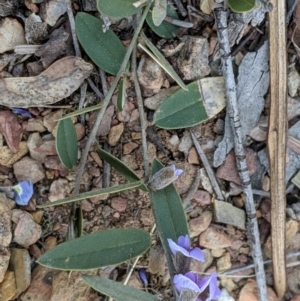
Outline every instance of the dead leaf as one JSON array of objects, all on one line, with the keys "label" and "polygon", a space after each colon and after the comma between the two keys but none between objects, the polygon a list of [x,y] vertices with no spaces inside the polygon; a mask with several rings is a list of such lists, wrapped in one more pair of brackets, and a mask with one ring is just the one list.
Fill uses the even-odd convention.
[{"label": "dead leaf", "polygon": [[0,111],[0,131],[4,136],[6,140],[7,144],[13,153],[17,153],[19,148],[19,144],[21,139],[21,135],[23,131],[22,127],[20,125],[16,116],[9,111]]},{"label": "dead leaf", "polygon": [[20,44],[26,44],[26,41],[24,35],[24,30],[21,24],[15,19],[9,18],[5,18],[0,24],[0,36],[1,40],[0,47],[0,53],[3,53],[10,50],[13,50],[14,46]]},{"label": "dead leaf", "polygon": [[93,66],[78,57],[70,56],[61,59],[57,61],[46,70],[39,75],[35,77],[6,78],[0,80],[0,87],[1,91],[0,100],[0,104],[5,106],[12,107],[26,108],[29,107],[55,103],[71,95],[74,91],[78,89],[82,83],[90,74],[92,72]]}]

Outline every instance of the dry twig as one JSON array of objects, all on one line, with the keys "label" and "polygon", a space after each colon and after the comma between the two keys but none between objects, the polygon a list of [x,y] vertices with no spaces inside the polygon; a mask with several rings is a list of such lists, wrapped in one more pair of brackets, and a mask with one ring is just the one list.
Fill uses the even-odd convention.
[{"label": "dry twig", "polygon": [[271,185],[270,190],[272,202],[271,213],[271,228],[273,268],[274,285],[279,299],[282,299],[287,287],[285,260],[285,179],[286,155],[287,111],[287,66],[286,43],[285,1],[273,0],[269,2],[273,5],[273,9],[269,14],[269,32],[270,66],[270,111],[268,133],[268,149],[270,165],[270,173]]},{"label": "dry twig", "polygon": [[232,65],[231,52],[229,42],[227,23],[227,12],[223,7],[219,7],[214,10],[216,19],[217,31],[224,76],[227,102],[227,108],[232,129],[234,137],[234,146],[238,170],[242,185],[245,198],[245,205],[246,209],[249,238],[252,246],[252,254],[255,267],[257,283],[260,301],[268,301],[263,260],[259,236],[259,232],[255,208],[253,199],[253,195],[249,173],[246,162],[246,158],[244,148],[242,142],[243,140],[241,128],[241,123],[238,110],[236,92],[236,85]]}]

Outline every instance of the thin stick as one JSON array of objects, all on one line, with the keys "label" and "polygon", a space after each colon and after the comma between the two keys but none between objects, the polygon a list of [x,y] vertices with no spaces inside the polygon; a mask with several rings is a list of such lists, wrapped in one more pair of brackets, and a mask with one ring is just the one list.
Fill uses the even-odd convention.
[{"label": "thin stick", "polygon": [[99,98],[102,99],[104,98],[104,96],[94,83],[90,78],[87,78],[87,81],[89,85]]},{"label": "thin stick", "polygon": [[149,178],[149,161],[147,147],[147,132],[146,134],[147,123],[145,119],[144,111],[143,100],[139,83],[137,73],[137,66],[136,55],[137,51],[135,46],[132,54],[132,58],[131,62],[132,68],[132,73],[135,89],[135,91],[138,103],[138,107],[140,118],[141,131],[142,141],[143,163],[144,164],[145,178]]},{"label": "thin stick", "polygon": [[223,74],[225,82],[227,103],[227,108],[234,137],[234,144],[237,166],[245,197],[245,205],[247,216],[249,239],[252,244],[252,254],[255,267],[258,290],[260,301],[268,301],[264,267],[260,242],[259,236],[259,232],[251,185],[249,173],[246,162],[246,158],[242,141],[243,137],[241,129],[241,123],[239,117],[236,94],[236,85],[232,65],[232,60],[230,54],[231,50],[230,49],[227,24],[227,12],[223,7],[219,7],[214,10],[216,21],[218,38],[223,69]]},{"label": "thin stick", "polygon": [[183,17],[185,17],[187,15],[187,11],[186,10],[183,6],[181,2],[181,0],[174,0],[175,5],[177,6],[178,10]]},{"label": "thin stick", "polygon": [[[87,87],[87,83],[85,80],[81,86],[81,92],[80,99],[78,107],[78,109],[82,109],[84,107],[84,103],[86,98]],[[83,125],[85,122],[85,118],[84,114],[81,114],[80,117],[80,121]]]},{"label": "thin stick", "polygon": [[187,22],[175,19],[168,16],[166,16],[164,20],[165,21],[169,23],[180,27],[187,28],[191,28],[195,25],[193,23],[189,22]]},{"label": "thin stick", "polygon": [[78,169],[77,175],[75,183],[75,190],[80,184],[81,178],[83,174],[88,155],[91,146],[94,141],[99,126],[104,115],[106,109],[113,95],[114,91],[117,86],[122,74],[123,74],[126,69],[129,59],[137,40],[139,34],[142,28],[145,19],[150,8],[152,4],[150,0],[145,8],[142,16],[140,22],[137,27],[131,42],[128,48],[125,56],[121,65],[120,69],[113,82],[108,92],[103,101],[103,105],[96,119],[93,127],[91,131],[84,150],[83,151],[80,163]]},{"label": "thin stick", "polygon": [[192,131],[193,130],[190,130],[191,136],[195,146],[198,154],[201,160],[206,171],[210,181],[216,194],[218,200],[224,200],[224,197],[222,193],[216,178],[214,172],[211,167],[205,154],[200,144]]},{"label": "thin stick", "polygon": [[[220,275],[227,275],[235,273],[246,270],[254,268],[254,264],[248,264],[250,265],[234,268],[221,273],[218,274]],[[291,258],[300,255],[300,252],[294,252],[286,255],[286,258]],[[266,260],[264,262],[265,265],[274,262],[270,259]]]},{"label": "thin stick", "polygon": [[[106,161],[104,159],[103,164],[103,169],[102,186],[104,188],[106,188],[110,186],[110,182],[111,168],[110,164]],[[105,151],[110,153],[110,146],[105,140],[104,145],[104,149]]]},{"label": "thin stick", "polygon": [[285,266],[285,239],[286,231],[285,227],[286,223],[285,218],[285,174],[286,160],[287,106],[287,59],[285,9],[285,1],[273,0],[269,2],[274,6],[272,10],[269,14],[269,41],[270,63],[270,106],[268,136],[268,148],[270,167],[270,190],[272,202],[271,207],[271,229],[273,268],[274,286],[279,299],[282,299],[287,288],[287,278]]},{"label": "thin stick", "polygon": [[[65,0],[70,27],[76,56],[81,57],[81,53],[79,45],[76,34],[75,23],[75,22],[72,9],[72,5],[71,0]],[[71,240],[75,238],[74,223],[76,212],[76,203],[75,203],[73,204],[72,205],[71,212],[69,217],[68,232],[68,240]],[[75,195],[79,193],[80,187],[80,179],[79,181],[75,186],[72,194]],[[82,84],[80,89],[81,93],[81,100],[83,98],[82,96],[85,94],[83,85]]]},{"label": "thin stick", "polygon": [[73,14],[71,0],[65,0],[69,22],[74,46],[76,56],[81,57],[81,53],[79,45],[76,34],[75,23],[74,17]]}]

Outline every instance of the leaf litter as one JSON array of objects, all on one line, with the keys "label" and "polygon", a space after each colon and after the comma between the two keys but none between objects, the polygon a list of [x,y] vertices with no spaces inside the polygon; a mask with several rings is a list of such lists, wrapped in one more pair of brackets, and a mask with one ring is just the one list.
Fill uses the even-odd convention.
[{"label": "leaf litter", "polygon": [[[40,33],[39,44],[43,44],[35,53],[35,58],[29,54],[27,58],[17,54],[4,61],[6,75],[0,79],[1,87],[0,104],[6,107],[29,108],[29,112],[36,118],[42,118],[44,125],[55,115],[60,116],[77,108],[78,90],[84,80],[90,77],[95,81],[97,87],[102,90],[103,83],[93,72],[93,64],[87,57],[83,59],[71,56],[68,45],[71,32],[62,18],[53,28],[56,19],[50,20],[52,10],[60,6],[60,13],[66,10],[62,1],[53,1],[47,14],[48,4],[38,1],[36,7],[28,6],[30,10],[41,9],[34,12],[50,25],[49,38]],[[226,216],[220,225],[220,215],[208,229],[203,229],[202,239],[211,231],[216,235],[216,248],[221,245],[217,242],[226,234],[231,240],[227,242],[231,247],[222,249],[219,255],[216,249],[206,248],[207,256],[212,258],[211,267],[221,270],[230,260],[230,265],[239,266],[251,263],[245,232],[241,231],[243,221],[238,228],[231,225],[230,217],[240,211],[244,212],[243,196],[239,192],[237,196],[230,195],[234,189],[229,179],[225,180],[218,179],[222,190],[226,192],[228,204],[236,210],[213,208],[213,190],[203,168],[201,178],[195,194],[191,201],[192,209],[187,215],[190,224],[196,225],[197,219],[214,210]],[[268,113],[268,101],[267,92],[269,85],[267,42],[260,42],[261,36],[258,30],[237,53],[235,58],[237,71],[237,86],[244,138],[247,138],[255,127],[259,125],[266,131],[267,121],[260,122]],[[147,195],[139,190],[129,192],[121,192],[116,195],[126,201],[120,212],[114,208],[113,197],[108,195],[86,200],[83,211],[84,221],[84,231],[89,232],[117,227],[124,228],[132,226],[150,231],[154,221],[149,205]],[[107,112],[105,128],[100,127],[97,135],[101,145],[110,137],[111,152],[132,168],[140,177],[144,174],[139,119],[134,119],[134,111],[137,107],[136,97],[133,87],[133,82],[128,82],[126,89],[127,96],[126,119],[117,113],[115,96]],[[29,171],[28,176],[36,178],[39,174],[31,175],[28,166],[34,166],[36,161],[26,143],[30,134],[26,129],[26,120],[21,116],[17,117],[5,109],[0,112],[0,130],[3,136],[0,149],[0,170],[4,185],[10,185],[22,177],[22,173]],[[61,163],[53,148],[53,135],[57,124],[53,121],[47,131],[40,134],[41,139],[33,150],[45,154],[39,167],[41,180],[37,181],[34,195],[31,201],[34,205],[48,202],[52,196],[58,194],[55,183],[63,183],[59,188],[59,195],[69,196],[75,184],[76,171],[68,171]],[[175,184],[180,191],[188,192],[198,169],[204,164],[192,160],[191,143],[185,146],[185,152],[179,146],[186,137],[183,130],[164,130],[158,127],[153,134],[152,140],[147,142],[148,152],[167,165],[173,164],[185,170],[185,179]],[[46,245],[52,241],[56,244],[65,240],[70,207],[62,206],[43,210],[43,216],[40,220],[36,219],[38,211],[21,208],[22,212],[26,210],[36,225],[29,220],[29,224],[35,226],[41,224],[42,230],[38,242],[25,244],[23,249],[26,255],[36,259],[47,249]],[[227,117],[222,113],[212,114],[213,119],[195,127],[200,145],[217,145],[216,149],[204,150],[210,165],[219,166],[223,164],[233,146],[233,140]],[[229,21],[231,45],[235,49],[247,36],[247,32],[256,30],[258,24],[264,21],[264,15],[269,7],[263,6],[245,14],[230,13]],[[299,144],[297,114],[299,92],[299,83],[290,89],[289,103],[293,103],[289,134],[290,147],[288,151],[286,182],[288,183],[299,170]],[[214,53],[210,58],[207,47],[199,52],[196,57],[202,54],[205,61],[203,76],[200,71],[198,80],[206,81],[220,75],[218,68],[218,46],[214,47],[216,33],[210,24],[189,14],[197,29],[198,23],[204,25],[200,30],[203,41],[208,43]],[[102,178],[105,174],[102,160],[96,156],[92,147],[82,180],[82,192],[102,188]],[[239,280],[232,282],[221,279],[221,284],[235,300],[248,300],[256,289],[254,284]],[[166,298],[170,298],[169,292],[164,288],[168,280],[163,268],[159,273],[148,271],[149,280]],[[297,26],[291,27],[291,41],[295,47],[290,48],[292,69],[294,78],[299,78],[297,31]],[[174,88],[174,82],[163,73],[158,88],[155,79],[147,78],[149,86],[153,85],[149,97],[154,98],[164,90],[160,88]],[[15,32],[10,33],[8,46],[4,49],[1,61],[16,46],[25,43],[25,33],[21,22],[17,27],[22,37],[15,41]],[[33,277],[28,290],[22,294],[22,299],[33,295],[34,288],[43,278],[47,271],[44,267],[33,268]],[[176,48],[176,40],[164,40],[156,35],[156,47],[163,52]],[[255,140],[244,139],[245,144],[261,159],[261,144]],[[177,73],[184,79],[179,67],[183,51],[178,55],[172,55],[168,59]],[[209,14],[213,1],[201,1],[201,6],[194,7],[193,12],[200,9],[200,13]],[[127,183],[113,170],[108,175],[112,186]],[[85,126],[85,133],[79,143],[79,156],[83,150],[91,128]],[[121,23],[129,20],[120,18],[119,25],[113,28],[119,35],[126,34],[131,37]],[[53,275],[68,287],[68,278],[65,272],[58,272]],[[295,297],[300,293],[289,278],[289,297]],[[151,105],[146,111],[149,123],[153,122],[151,116],[160,104]],[[18,6],[10,8],[9,17],[4,19],[8,22],[16,22],[15,14]],[[266,171],[257,176],[256,182],[268,182],[270,174]],[[175,31],[166,32],[154,31],[158,34],[182,37],[182,33]],[[85,293],[93,296],[93,300],[103,300],[86,286]],[[46,107],[57,102],[62,106],[70,103],[74,108]],[[207,93],[212,99],[215,95],[213,88],[204,88],[203,94]],[[125,274],[126,264],[118,266],[117,272],[120,276]],[[148,268],[148,255],[140,260],[139,265]],[[22,66],[21,76],[13,77],[17,69],[15,62]],[[30,64],[36,68],[36,75],[28,77]],[[86,113],[85,118],[88,125],[93,122],[92,113]],[[185,34],[190,38],[196,35],[196,31],[184,29]],[[59,287],[52,285],[52,296],[59,296]],[[31,28],[32,36],[28,39],[32,44],[36,44],[35,32]],[[299,21],[296,12],[300,9],[297,5],[293,21],[296,26]],[[5,283],[14,282],[7,271]],[[257,193],[269,192],[269,187],[265,186]],[[294,188],[292,194],[298,198],[299,190]],[[232,163],[228,173],[237,167]],[[125,148],[121,146],[134,144],[134,147]],[[158,102],[162,102],[169,96],[163,96]],[[107,79],[110,84],[113,78],[108,75]],[[2,256],[7,264],[9,256]],[[131,279],[132,283],[137,279],[134,274]],[[96,104],[86,101],[85,106]],[[11,167],[16,165],[17,173]],[[104,275],[106,271],[102,270],[98,272]],[[237,64],[239,56],[242,62]],[[145,77],[151,73],[145,71]],[[262,212],[258,206],[258,215]],[[294,236],[298,233],[290,230]],[[162,151],[159,144],[167,151]],[[205,193],[211,197],[204,198]],[[193,242],[198,245],[197,238]],[[74,293],[70,288],[70,296]],[[5,200],[6,205],[11,201]],[[264,200],[261,196],[258,201]],[[172,95],[176,92],[171,90]]]}]

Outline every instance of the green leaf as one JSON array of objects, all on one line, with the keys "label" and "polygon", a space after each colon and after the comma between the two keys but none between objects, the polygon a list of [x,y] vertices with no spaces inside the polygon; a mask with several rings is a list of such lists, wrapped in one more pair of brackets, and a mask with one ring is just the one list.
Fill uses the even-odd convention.
[{"label": "green leaf", "polygon": [[59,121],[57,130],[56,143],[56,149],[61,161],[66,168],[71,169],[77,164],[78,149],[76,131],[74,125],[71,120],[70,118],[63,120]]},{"label": "green leaf", "polygon": [[167,0],[155,0],[154,3],[154,5],[152,11],[152,16],[153,24],[156,26],[160,26],[167,14]]},{"label": "green leaf", "polygon": [[103,195],[110,193],[114,193],[126,190],[132,189],[138,187],[142,185],[142,181],[137,181],[133,182],[133,180],[131,183],[100,189],[87,192],[79,194],[59,200],[52,202],[47,203],[36,206],[38,208],[43,208],[55,206],[74,202],[98,196]]},{"label": "green leaf", "polygon": [[[152,14],[150,13],[149,12],[146,18],[146,21],[150,28],[159,36],[167,39],[171,39],[177,36],[178,31],[179,27],[165,21],[162,22],[160,26],[155,26],[152,19]],[[168,4],[167,11],[167,16],[168,16],[174,19],[179,19],[177,14],[175,10],[169,5]]]},{"label": "green leaf", "polygon": [[58,121],[66,119],[71,117],[76,116],[87,113],[88,112],[90,112],[96,110],[101,109],[103,105],[101,102],[100,104],[99,104],[85,108],[77,110],[76,110],[73,112],[67,114],[59,118]]},{"label": "green leaf", "polygon": [[80,13],[82,12],[76,14],[75,22],[76,32],[80,43],[83,48],[87,54],[91,59],[98,67],[111,74],[116,75],[120,68],[125,55],[126,51],[124,47],[119,39],[114,32],[110,29],[104,33],[102,29],[103,21],[86,13]]},{"label": "green leaf", "polygon": [[205,110],[198,87],[197,80],[187,86],[188,87],[188,91],[181,89],[176,92],[164,101],[159,107],[156,111],[154,115],[154,121],[156,125],[161,128],[170,129],[176,129],[190,127],[205,121],[209,118]]},{"label": "green leaf", "polygon": [[147,46],[151,51],[151,52],[141,44],[138,44],[139,48],[140,47],[150,56],[171,76],[178,84],[181,88],[187,91],[188,89],[171,65],[152,43],[145,35],[142,31],[141,36],[141,37]]},{"label": "green leaf", "polygon": [[159,301],[160,299],[152,295],[141,290],[139,290],[131,286],[126,286],[122,284],[109,279],[98,277],[99,276],[82,275],[83,280],[94,289],[99,292],[108,296],[117,301]]},{"label": "green leaf", "polygon": [[[155,191],[150,190],[150,197],[157,227],[162,243],[166,246],[168,246],[167,238],[173,239],[175,242],[179,236],[185,235],[189,233],[185,215],[181,199],[176,190],[173,184],[171,184],[163,189]],[[152,166],[152,175],[154,174],[164,167],[157,159],[154,159]],[[182,176],[184,177],[184,173]]]},{"label": "green leaf", "polygon": [[228,4],[231,10],[238,13],[242,13],[250,11],[255,7],[256,1],[257,0],[228,0]]},{"label": "green leaf", "polygon": [[126,93],[126,89],[127,77],[125,76],[120,80],[119,85],[118,96],[117,103],[117,107],[119,112],[123,111],[124,103],[125,105]]},{"label": "green leaf", "polygon": [[[106,151],[99,147],[95,147],[98,154],[102,159],[106,161],[113,167],[123,176],[128,180],[131,182],[135,182],[140,180],[140,179],[136,173],[120,160]],[[148,190],[145,185],[141,185],[140,189],[146,191]]]},{"label": "green leaf", "polygon": [[149,233],[145,231],[137,229],[112,229],[94,233],[69,241],[63,243],[45,253],[38,259],[38,263],[51,268],[63,270],[86,270],[99,268],[104,266],[115,265],[119,264],[125,261],[138,256],[146,251],[151,246],[151,238]]},{"label": "green leaf", "polygon": [[141,10],[141,6],[137,7],[136,8],[133,4],[138,0],[112,0],[114,1],[108,0],[97,0],[97,7],[99,11],[102,15],[104,15],[117,18],[126,17],[133,15],[137,13]]}]

